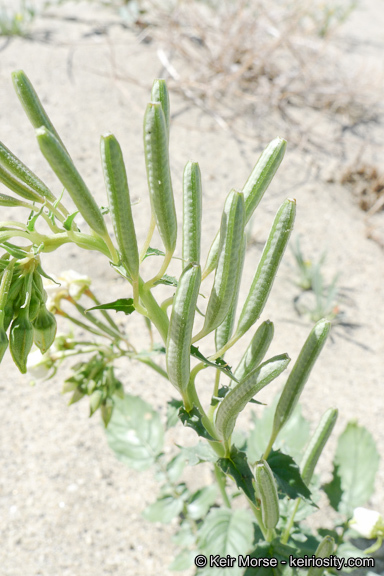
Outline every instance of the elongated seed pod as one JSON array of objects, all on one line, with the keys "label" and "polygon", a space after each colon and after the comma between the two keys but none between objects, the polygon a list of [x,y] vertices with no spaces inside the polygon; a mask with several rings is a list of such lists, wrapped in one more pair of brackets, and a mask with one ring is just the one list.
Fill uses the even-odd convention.
[{"label": "elongated seed pod", "polygon": [[316,466],[320,456],[331,434],[336,422],[338,415],[338,410],[330,408],[323,415],[315,432],[311,438],[302,459],[300,464],[301,476],[306,485],[309,486]]},{"label": "elongated seed pod", "polygon": [[55,340],[57,325],[55,316],[42,304],[40,307],[36,317],[32,323],[33,327],[33,339],[36,345],[40,350],[43,355],[51,346]]},{"label": "elongated seed pod", "polygon": [[247,223],[258,205],[281,163],[285,153],[287,141],[278,137],[269,143],[259,158],[242,190],[244,195],[246,215],[246,223]]},{"label": "elongated seed pod", "polygon": [[56,198],[44,183],[18,158],[2,143],[0,141],[0,164],[12,174],[26,184],[42,197],[47,198],[50,202],[55,202]]},{"label": "elongated seed pod", "polygon": [[13,279],[14,269],[14,261],[10,261],[5,269],[2,273],[1,277],[0,290],[0,329],[4,329],[4,320],[5,308],[9,295],[11,284]]},{"label": "elongated seed pod", "polygon": [[244,305],[241,313],[236,331],[236,335],[240,337],[257,321],[261,314],[269,295],[280,263],[290,236],[293,226],[296,209],[296,205],[295,200],[288,199],[282,205],[278,211],[264,249],[246,301]]},{"label": "elongated seed pod", "polygon": [[0,362],[1,362],[8,347],[8,339],[4,325],[5,307],[7,302],[9,291],[11,284],[13,276],[14,266],[14,261],[11,261],[3,272],[1,277],[0,290]]},{"label": "elongated seed pod", "polygon": [[263,524],[268,529],[274,529],[278,522],[279,518],[279,503],[276,483],[271,469],[266,460],[259,460],[255,466],[255,485],[257,496],[260,500]]},{"label": "elongated seed pod", "polygon": [[181,393],[185,392],[188,385],[190,373],[190,351],[193,325],[197,300],[201,279],[201,270],[199,265],[192,263],[185,267],[178,284],[173,303],[167,340],[166,351],[166,363],[168,375],[171,382]]},{"label": "elongated seed pod", "polygon": [[45,127],[42,127],[35,131],[39,146],[44,156],[59,179],[70,195],[73,201],[86,222],[96,233],[103,237],[107,235],[106,226],[102,215],[91,193],[73,163],[68,153],[54,134]]},{"label": "elongated seed pod", "polygon": [[4,184],[8,188],[15,193],[29,201],[42,203],[43,201],[41,197],[33,190],[30,187],[19,180],[2,166],[0,166],[0,182]]},{"label": "elongated seed pod", "polygon": [[200,169],[198,163],[189,161],[184,168],[183,179],[183,218],[182,241],[182,258],[184,266],[190,262],[200,262],[201,227],[202,209],[202,190]]},{"label": "elongated seed pod", "polygon": [[17,316],[12,322],[10,330],[10,339],[9,344],[12,357],[16,365],[21,373],[25,374],[27,370],[26,366],[28,355],[32,347],[33,341],[33,328],[28,316],[28,308],[20,308]]},{"label": "elongated seed pod", "polygon": [[238,257],[238,267],[236,273],[235,271],[236,283],[233,292],[232,302],[229,310],[222,323],[217,328],[215,332],[215,343],[216,351],[220,350],[229,340],[233,331],[238,300],[245,257],[246,247],[246,237],[244,233],[242,245]]},{"label": "elongated seed pod", "polygon": [[33,210],[33,206],[29,204],[28,203],[13,197],[1,193],[0,196],[0,204],[1,206],[14,207],[25,207]]},{"label": "elongated seed pod", "polygon": [[43,106],[32,84],[26,74],[21,70],[17,70],[12,73],[12,78],[15,91],[33,127],[37,129],[43,126],[49,130],[64,147],[59,135],[54,127]]},{"label": "elongated seed pod", "polygon": [[[335,542],[334,538],[328,535],[324,537],[324,538],[320,543],[315,553],[316,558],[329,558],[334,551],[335,547]],[[308,569],[307,576],[319,576],[323,573],[325,568],[321,566],[319,567],[312,566]]]},{"label": "elongated seed pod", "polygon": [[274,326],[271,321],[267,320],[260,325],[252,339],[237,367],[234,374],[237,380],[241,381],[261,363],[269,347],[274,335]]},{"label": "elongated seed pod", "polygon": [[177,223],[169,164],[168,139],[166,124],[162,108],[160,103],[149,103],[146,110],[144,118],[144,146],[148,185],[152,211],[162,240],[166,251],[173,253],[176,245],[177,233]]},{"label": "elongated seed pod", "polygon": [[116,138],[111,133],[101,137],[101,156],[105,182],[112,221],[123,265],[126,267],[132,279],[137,280],[139,272],[139,256],[136,236],[132,214],[130,196],[124,160],[120,146]]},{"label": "elongated seed pod", "polygon": [[[252,171],[242,190],[245,202],[245,224],[247,224],[263,196],[275,174],[284,156],[286,147],[286,141],[281,138],[274,138],[269,144],[262,153]],[[210,249],[204,271],[204,276],[207,276],[216,267],[219,250],[220,236],[220,231],[216,237]]]},{"label": "elongated seed pod", "polygon": [[245,379],[233,388],[223,399],[217,411],[216,422],[216,427],[219,437],[227,442],[233,431],[239,413],[244,409],[246,405],[259,391],[276,378],[285,370],[291,360],[286,353],[271,358],[262,364],[248,375]]},{"label": "elongated seed pod", "polygon": [[279,399],[275,412],[272,433],[271,437],[275,438],[286,422],[287,422],[296,406],[305,384],[316,361],[324,345],[329,333],[331,325],[329,321],[322,318],[314,327],[310,333],[289,376]]},{"label": "elongated seed pod", "polygon": [[151,102],[156,102],[160,103],[163,111],[166,126],[167,130],[168,140],[169,138],[170,122],[170,105],[168,89],[166,83],[165,79],[155,79],[152,86],[151,95]]},{"label": "elongated seed pod", "polygon": [[233,189],[229,194],[225,203],[221,223],[221,244],[218,262],[213,285],[207,307],[204,325],[202,332],[207,334],[219,326],[224,319],[230,308],[237,279],[239,257],[239,253],[243,242],[244,230],[244,201],[243,194]]}]

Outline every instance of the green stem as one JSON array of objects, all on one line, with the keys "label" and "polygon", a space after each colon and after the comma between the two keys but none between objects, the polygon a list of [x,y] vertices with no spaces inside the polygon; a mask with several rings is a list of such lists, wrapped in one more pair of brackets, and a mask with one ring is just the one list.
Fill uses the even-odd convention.
[{"label": "green stem", "polygon": [[267,539],[270,537],[269,531],[264,525],[262,519],[262,515],[261,510],[257,508],[255,504],[249,499],[248,500],[251,508],[254,514],[258,524],[266,541],[271,541]]},{"label": "green stem", "polygon": [[231,508],[231,504],[228,496],[226,490],[225,476],[221,470],[217,465],[218,464],[214,464],[214,471],[216,480],[219,487],[220,491],[224,504],[227,508]]},{"label": "green stem", "polygon": [[156,327],[160,334],[164,343],[166,342],[168,333],[169,321],[167,315],[160,307],[150,291],[144,284],[143,280],[139,277],[139,290],[140,298],[146,309],[149,318]]},{"label": "green stem", "polygon": [[[215,380],[214,389],[212,397],[213,397],[217,398],[219,389],[220,377],[221,372],[220,370],[216,370]],[[218,404],[214,405],[212,403],[209,409],[208,414],[209,419],[213,422],[214,414],[218,405]]]},{"label": "green stem", "polygon": [[[119,332],[119,328],[110,316],[106,310],[101,310],[101,312],[104,317],[111,327]],[[97,306],[101,305],[101,303],[95,295],[90,289],[84,290],[84,294],[90,298]]]},{"label": "green stem", "polygon": [[69,320],[76,325],[98,336],[110,339],[110,340],[114,340],[114,338],[110,337],[110,336],[95,329],[91,326],[84,323],[67,313],[62,310],[56,310],[56,314],[62,316],[67,319]]},{"label": "green stem", "polygon": [[111,328],[96,318],[93,314],[89,312],[81,305],[77,302],[70,296],[66,298],[70,303],[74,305],[80,314],[81,314],[98,328],[113,338],[113,339],[122,340],[124,339],[122,334],[117,330]]},{"label": "green stem", "polygon": [[167,251],[164,258],[162,265],[159,271],[153,278],[146,282],[145,286],[149,289],[153,287],[157,281],[161,279],[166,272],[173,255],[173,251]]},{"label": "green stem", "polygon": [[293,509],[281,538],[281,543],[283,544],[287,544],[290,534],[290,532],[292,528],[294,523],[294,519],[299,507],[301,500],[301,498],[297,498]]},{"label": "green stem", "polygon": [[143,247],[140,253],[140,262],[142,262],[145,256],[150,244],[156,225],[156,222],[154,217],[152,213],[149,228],[146,239],[144,243]]}]

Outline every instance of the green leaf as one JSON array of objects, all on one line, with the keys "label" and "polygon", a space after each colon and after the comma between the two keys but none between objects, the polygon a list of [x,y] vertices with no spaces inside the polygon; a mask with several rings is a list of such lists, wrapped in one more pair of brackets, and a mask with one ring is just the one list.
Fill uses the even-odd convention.
[{"label": "green leaf", "polygon": [[196,538],[196,534],[197,533],[193,532],[192,524],[187,520],[182,521],[178,530],[174,536],[172,536],[172,541],[178,546],[182,548],[189,547],[195,544]]},{"label": "green leaf", "polygon": [[202,437],[206,439],[212,441],[216,440],[208,433],[203,424],[201,415],[197,407],[193,407],[193,409],[188,413],[184,408],[180,408],[179,413],[179,417],[184,426],[194,429],[197,434]]},{"label": "green leaf", "polygon": [[349,422],[339,438],[334,461],[334,477],[331,483],[325,487],[326,493],[331,495],[335,504],[338,499],[337,488],[339,476],[342,495],[337,506],[338,511],[348,516],[352,516],[354,508],[365,505],[373,493],[375,478],[379,463],[379,454],[374,439],[367,429],[359,426],[356,422]]},{"label": "green leaf", "polygon": [[307,501],[311,501],[311,493],[303,481],[301,477],[299,468],[291,456],[284,454],[281,452],[272,450],[267,460],[269,465],[272,470],[278,485],[279,490],[290,498],[295,499],[299,497]]},{"label": "green leaf", "polygon": [[184,469],[186,464],[186,459],[185,455],[180,451],[174,458],[168,462],[166,468],[170,482],[174,483],[178,480]]},{"label": "green leaf", "polygon": [[233,447],[231,451],[230,458],[220,458],[217,463],[223,472],[233,478],[238,488],[243,491],[246,496],[256,505],[256,501],[254,485],[254,476],[249,466],[245,452],[240,452],[237,448]]},{"label": "green leaf", "polygon": [[178,282],[176,278],[167,274],[164,274],[161,279],[158,280],[154,282],[154,285],[162,284],[165,285],[177,287],[178,286]]},{"label": "green leaf", "polygon": [[[248,567],[244,573],[244,576],[291,576],[295,571],[289,567],[289,556],[297,557],[297,549],[291,546],[283,544],[277,539],[269,543],[261,541],[251,553],[250,558],[261,559],[275,559],[279,561],[277,567],[273,568],[269,566],[263,567]],[[285,562],[285,564],[281,564],[281,560]]]},{"label": "green leaf", "polygon": [[213,362],[209,361],[199,350],[199,348],[192,345],[191,348],[191,355],[195,358],[203,362],[207,365],[215,368],[222,371],[226,375],[235,382],[238,383],[238,381],[232,373],[231,368],[223,358],[218,358]]},{"label": "green leaf", "polygon": [[184,405],[182,400],[173,399],[167,402],[166,427],[168,429],[172,427],[176,426],[179,420],[178,416],[180,408]]},{"label": "green leaf", "polygon": [[329,483],[323,486],[324,491],[328,497],[330,504],[334,510],[338,510],[340,503],[342,498],[343,492],[341,484],[341,478],[338,472],[338,466],[334,464],[333,468],[333,472],[332,479]]},{"label": "green leaf", "polygon": [[217,460],[217,455],[215,451],[211,447],[208,443],[199,442],[195,446],[189,447],[179,447],[185,455],[188,462],[190,466],[194,466],[202,462],[208,462],[215,463]]},{"label": "green leaf", "polygon": [[193,566],[195,555],[196,557],[196,552],[186,549],[180,552],[169,566],[168,569],[172,571],[183,571],[188,569]]},{"label": "green leaf", "polygon": [[64,228],[68,231],[70,231],[72,228],[72,224],[79,211],[77,211],[68,216],[63,223]]},{"label": "green leaf", "polygon": [[216,485],[212,485],[203,488],[195,492],[190,499],[187,505],[188,516],[194,520],[198,520],[204,518],[207,514],[216,501],[217,493],[217,489]]},{"label": "green leaf", "polygon": [[[309,423],[302,415],[300,405],[297,405],[291,417],[284,428],[284,433],[280,435],[274,443],[274,447],[292,456],[295,460],[300,461],[305,447],[309,439],[310,431],[310,427]],[[279,397],[276,397],[270,405],[263,409],[260,415],[253,414],[253,429],[250,433],[247,452],[250,461],[253,462],[260,459],[268,444],[272,429],[275,408]]]},{"label": "green leaf", "polygon": [[116,398],[112,417],[107,429],[106,434],[109,446],[116,454],[117,458],[123,462],[128,466],[136,470],[145,470],[151,466],[163,448],[164,431],[159,414],[147,403],[138,397],[126,394],[123,400]]},{"label": "green leaf", "polygon": [[114,310],[117,312],[124,312],[125,315],[130,315],[135,309],[132,298],[120,298],[115,301],[108,303],[95,306],[86,310],[86,312],[94,310]]},{"label": "green leaf", "polygon": [[[230,509],[212,509],[207,516],[199,532],[198,542],[199,550],[207,556],[211,555],[224,557],[228,554],[237,559],[238,555],[246,555],[249,551],[252,545],[253,539],[253,523],[252,518],[248,511],[240,509],[236,510]],[[201,574],[217,575],[227,574],[228,570],[207,567]],[[235,564],[230,571],[231,576],[239,576],[244,571]]]},{"label": "green leaf", "polygon": [[145,255],[143,259],[144,261],[147,257],[154,256],[165,256],[165,253],[161,250],[155,248],[149,247],[147,250]]},{"label": "green leaf", "polygon": [[156,522],[169,523],[174,518],[180,514],[183,508],[183,500],[179,498],[175,498],[172,496],[166,496],[159,499],[144,510],[142,514],[144,518],[152,522]]}]

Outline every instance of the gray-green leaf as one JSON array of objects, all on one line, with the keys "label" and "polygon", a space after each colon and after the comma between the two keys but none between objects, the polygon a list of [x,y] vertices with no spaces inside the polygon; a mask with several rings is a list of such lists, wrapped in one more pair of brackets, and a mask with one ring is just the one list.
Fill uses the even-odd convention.
[{"label": "gray-green leaf", "polygon": [[153,410],[151,406],[140,398],[126,394],[123,400],[116,398],[112,417],[106,432],[108,443],[110,447],[115,453],[118,459],[125,463],[128,466],[136,470],[145,470],[151,466],[162,449],[164,437],[164,430],[158,413]]}]

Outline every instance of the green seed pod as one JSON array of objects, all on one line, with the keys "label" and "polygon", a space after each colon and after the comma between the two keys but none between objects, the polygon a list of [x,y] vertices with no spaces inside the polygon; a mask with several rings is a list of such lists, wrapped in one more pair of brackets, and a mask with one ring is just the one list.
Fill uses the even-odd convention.
[{"label": "green seed pod", "polygon": [[[258,160],[242,190],[245,202],[245,224],[247,224],[274,176],[283,158],[286,147],[286,141],[281,138],[274,138],[263,152]],[[205,277],[215,269],[219,252],[220,238],[220,231],[216,237],[210,249],[204,271],[203,277]]]},{"label": "green seed pod", "polygon": [[280,375],[282,371],[286,369],[290,360],[286,353],[271,358],[262,364],[248,375],[245,379],[234,387],[223,399],[217,411],[216,422],[216,427],[219,437],[227,443],[233,431],[238,415],[245,407],[250,400],[264,387]]},{"label": "green seed pod", "polygon": [[0,141],[0,164],[14,176],[23,182],[38,194],[52,202],[56,202],[56,198],[44,183],[24,164],[2,143]]},{"label": "green seed pod", "polygon": [[288,420],[296,406],[305,384],[316,361],[324,345],[330,330],[331,325],[329,321],[321,319],[314,327],[309,335],[289,376],[278,402],[275,413],[272,433],[271,438],[276,438],[279,432]]},{"label": "green seed pod", "polygon": [[271,141],[262,153],[243,188],[243,192],[245,201],[246,223],[248,222],[262,198],[271,181],[280,165],[285,153],[287,141],[278,137]]},{"label": "green seed pod", "polygon": [[40,295],[34,288],[34,282],[33,284],[31,298],[29,308],[29,317],[31,322],[33,322],[36,318],[40,308],[42,302],[40,296]]},{"label": "green seed pod", "polygon": [[173,303],[168,333],[166,349],[166,363],[169,380],[181,394],[185,393],[189,382],[190,370],[190,349],[192,337],[192,332],[197,300],[201,279],[201,270],[199,265],[192,263],[185,267],[178,284]]},{"label": "green seed pod", "polygon": [[12,207],[25,207],[31,209],[33,208],[33,206],[16,198],[4,194],[0,194],[0,204],[1,206]]},{"label": "green seed pod", "polygon": [[33,127],[37,129],[43,126],[53,134],[60,143],[64,146],[57,132],[42,105],[40,100],[29,79],[22,69],[11,73],[15,91]]},{"label": "green seed pod", "polygon": [[13,360],[21,373],[25,374],[27,371],[27,359],[33,343],[33,329],[32,324],[29,319],[28,307],[20,308],[17,316],[12,322],[10,330],[10,349]]},{"label": "green seed pod", "polygon": [[237,367],[234,374],[237,380],[241,381],[261,363],[269,347],[274,335],[274,326],[271,321],[267,320],[260,325],[252,339]]},{"label": "green seed pod", "polygon": [[24,183],[13,176],[11,173],[4,169],[4,167],[0,166],[0,182],[4,184],[8,188],[15,193],[29,201],[42,203],[42,199],[34,190]]},{"label": "green seed pod", "polygon": [[50,347],[53,343],[55,339],[57,327],[55,316],[47,310],[47,308],[42,304],[33,323],[33,339],[36,345],[40,350],[43,355]]},{"label": "green seed pod", "polygon": [[43,282],[42,278],[40,274],[36,269],[33,273],[33,290],[38,296],[39,297],[42,304],[45,304],[47,300],[47,294],[44,288]]},{"label": "green seed pod", "polygon": [[101,154],[105,183],[113,226],[117,241],[122,263],[126,268],[132,279],[138,280],[139,270],[139,256],[136,236],[132,214],[130,196],[125,166],[121,149],[119,144],[115,137],[111,134],[107,134],[101,138]]},{"label": "green seed pod", "polygon": [[[83,398],[85,394],[79,386],[77,386],[69,402],[68,401],[68,406],[78,402],[79,401]],[[64,391],[63,389],[63,393],[65,393]]]},{"label": "green seed pod", "polygon": [[160,103],[163,111],[166,126],[167,130],[168,138],[169,140],[170,120],[170,106],[169,95],[165,79],[155,79],[153,83],[151,94],[151,102]]},{"label": "green seed pod", "polygon": [[202,332],[204,336],[219,326],[223,321],[230,309],[236,285],[238,282],[237,274],[239,271],[239,254],[243,245],[244,227],[244,199],[242,193],[232,190],[228,196],[224,207],[221,224],[221,244],[216,272],[213,286],[207,307],[204,325]]},{"label": "green seed pod", "polygon": [[336,422],[338,415],[338,410],[330,408],[323,415],[318,426],[309,443],[304,454],[300,465],[301,475],[303,480],[308,487],[310,485],[314,470],[321,454],[331,434]]},{"label": "green seed pod", "polygon": [[106,400],[102,403],[100,408],[101,410],[102,419],[105,427],[105,429],[108,425],[112,416],[114,405],[113,400],[110,398],[106,398]]},{"label": "green seed pod", "polygon": [[162,241],[167,252],[173,253],[176,245],[177,233],[177,223],[169,164],[168,139],[166,124],[162,108],[160,103],[149,103],[144,117],[144,148],[148,183],[152,212],[156,222]]},{"label": "green seed pod", "polygon": [[229,310],[222,323],[217,328],[215,332],[215,343],[216,351],[220,350],[229,340],[233,331],[238,300],[245,257],[246,247],[246,238],[243,234],[243,241],[238,258],[237,272],[235,272],[236,282],[231,305]]},{"label": "green seed pod", "polygon": [[182,243],[182,258],[184,266],[191,262],[200,262],[201,227],[202,209],[202,190],[200,169],[198,163],[189,161],[184,168],[183,179],[183,220]]},{"label": "green seed pod", "polygon": [[14,317],[17,313],[19,309],[22,304],[22,288],[24,281],[24,277],[14,275],[10,286],[8,296],[4,309],[3,325],[5,330],[7,330]]},{"label": "green seed pod", "polygon": [[8,347],[9,342],[8,339],[6,332],[4,329],[0,329],[0,362],[1,362]]},{"label": "green seed pod", "polygon": [[95,413],[100,406],[102,402],[103,398],[103,392],[100,390],[94,390],[91,395],[89,400],[90,410],[90,417]]},{"label": "green seed pod", "polygon": [[0,362],[1,362],[8,347],[8,338],[4,327],[5,313],[5,309],[13,276],[14,268],[14,261],[8,262],[7,268],[3,272],[1,277],[0,290]]},{"label": "green seed pod", "polygon": [[59,140],[44,126],[36,130],[37,140],[42,153],[59,179],[70,195],[77,208],[89,226],[98,234],[104,238],[107,234],[106,226],[102,214],[93,197],[73,163],[69,155]]},{"label": "green seed pod", "polygon": [[295,200],[288,199],[282,205],[278,211],[276,216],[262,255],[247,298],[242,310],[236,331],[236,336],[239,338],[257,321],[261,314],[269,295],[281,260],[290,236],[293,226],[295,216],[296,206]]},{"label": "green seed pod", "polygon": [[266,460],[259,460],[255,466],[255,485],[257,497],[260,499],[263,524],[268,529],[274,529],[278,523],[279,517],[279,503],[276,483],[271,469]]},{"label": "green seed pod", "polygon": [[[315,553],[316,558],[326,558],[330,557],[333,553],[335,548],[335,542],[334,538],[328,535],[324,537],[324,538],[320,543]],[[325,567],[318,567],[312,566],[308,569],[307,576],[320,576],[324,571]]]}]

